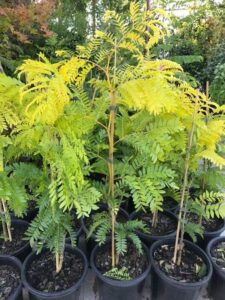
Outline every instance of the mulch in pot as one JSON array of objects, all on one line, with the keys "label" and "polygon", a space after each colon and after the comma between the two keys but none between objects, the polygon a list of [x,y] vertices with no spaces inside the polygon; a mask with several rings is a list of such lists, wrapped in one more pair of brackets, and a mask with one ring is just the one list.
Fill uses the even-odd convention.
[{"label": "mulch in pot", "polygon": [[[3,255],[7,254],[8,255],[12,254],[17,251],[21,248],[25,246],[27,243],[27,241],[23,240],[26,229],[27,231],[28,225],[22,224],[17,224],[13,225],[12,223],[11,227],[12,237],[12,241],[4,241],[4,239],[0,239],[0,254]],[[0,232],[0,235],[2,235],[2,232]]]},{"label": "mulch in pot", "polygon": [[163,236],[174,232],[175,231],[176,231],[177,224],[176,220],[167,215],[164,214],[160,212],[158,212],[158,222],[156,227],[153,227],[152,225],[153,217],[152,213],[149,213],[141,212],[137,214],[137,218],[138,220],[142,220],[146,225],[150,232],[150,235],[155,236]]},{"label": "mulch in pot", "polygon": [[[141,275],[146,269],[149,263],[146,255],[144,251],[143,254],[139,255],[137,251],[137,250],[132,243],[128,243],[126,255],[120,256],[118,264],[115,266],[119,269],[122,269],[124,267],[126,268],[131,278],[133,279]],[[112,262],[111,249],[111,244],[109,243],[100,247],[96,253],[95,260],[95,264],[98,270],[104,275],[104,274],[112,269],[111,262]]]},{"label": "mulch in pot", "polygon": [[217,265],[225,272],[225,241],[221,241],[223,242],[220,242],[211,249],[211,252],[212,258]]},{"label": "mulch in pot", "polygon": [[12,266],[8,265],[1,265],[0,270],[0,299],[2,300],[6,300],[11,296],[9,295],[13,294],[18,287],[20,283],[20,273],[17,269]]},{"label": "mulch in pot", "polygon": [[55,271],[55,258],[53,254],[48,251],[35,258],[29,267],[27,272],[28,280],[31,286],[37,290],[44,292],[56,292],[64,290],[69,288],[73,286],[81,277],[84,271],[84,264],[82,258],[79,256],[66,251],[65,250],[64,256],[64,260],[62,270],[57,274]]},{"label": "mulch in pot", "polygon": [[181,262],[180,266],[175,265],[173,262],[174,249],[174,245],[162,245],[153,252],[153,257],[159,268],[164,273],[169,277],[177,281],[187,283],[192,283],[199,282],[206,276],[208,271],[206,265],[201,257],[191,250],[184,246]]}]

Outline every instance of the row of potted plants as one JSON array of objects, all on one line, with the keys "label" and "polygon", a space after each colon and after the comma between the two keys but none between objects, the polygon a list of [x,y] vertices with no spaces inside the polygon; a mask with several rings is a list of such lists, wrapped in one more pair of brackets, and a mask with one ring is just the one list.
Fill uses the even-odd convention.
[{"label": "row of potted plants", "polygon": [[[0,243],[1,278],[11,278],[9,271],[14,272],[15,290],[3,285],[1,298],[6,299],[22,299],[18,271],[21,267],[20,262],[6,255],[15,256],[23,261],[22,272],[22,282],[29,292],[31,299],[78,299],[80,287],[87,273],[89,255],[91,266],[97,276],[100,299],[140,299],[141,289],[151,267],[152,281],[152,297],[157,300],[173,298],[197,299],[202,288],[207,286],[212,274],[212,266],[209,258],[203,250],[186,239],[191,239],[203,248],[211,238],[223,231],[225,215],[222,172],[225,161],[223,157],[223,139],[225,123],[223,113],[224,108],[211,101],[209,97],[182,80],[182,68],[176,63],[163,59],[153,59],[152,48],[162,40],[168,29],[160,19],[166,15],[160,10],[142,12],[140,5],[132,1],[129,15],[124,18],[112,11],[105,12],[105,28],[84,46],[77,48],[75,54],[65,51],[58,51],[56,60],[53,64],[41,53],[38,60],[26,60],[18,69],[19,81],[1,74],[0,79],[0,172],[0,213],[2,225],[2,239]],[[75,244],[81,233],[81,227],[86,234],[88,250],[86,256]],[[14,219],[27,216],[29,222]]]}]

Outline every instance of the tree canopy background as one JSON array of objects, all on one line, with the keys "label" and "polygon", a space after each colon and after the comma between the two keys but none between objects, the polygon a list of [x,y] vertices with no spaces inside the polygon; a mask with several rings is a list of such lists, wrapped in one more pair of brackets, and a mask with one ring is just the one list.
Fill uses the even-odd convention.
[{"label": "tree canopy background", "polygon": [[[12,75],[17,67],[26,58],[36,58],[38,53],[42,52],[55,61],[55,51],[64,49],[74,51],[78,44],[84,44],[91,36],[95,35],[96,30],[102,27],[102,17],[105,10],[115,10],[121,14],[127,14],[129,6],[129,0],[35,0],[0,0],[0,63],[7,74]],[[148,5],[149,9],[158,8],[164,8],[170,17],[169,21],[170,35],[162,44],[155,49],[155,57],[165,57],[180,63],[186,72],[186,79],[196,85],[204,89],[207,80],[210,84],[210,93],[214,100],[221,103],[225,103],[225,4],[225,0],[218,1],[208,0],[197,1],[189,0],[157,0],[137,0],[144,6]]]}]

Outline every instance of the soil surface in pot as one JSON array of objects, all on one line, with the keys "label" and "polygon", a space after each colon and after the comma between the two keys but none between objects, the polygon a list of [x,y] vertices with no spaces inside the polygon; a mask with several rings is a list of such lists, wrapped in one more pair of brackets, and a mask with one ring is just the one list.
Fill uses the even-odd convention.
[{"label": "soil surface in pot", "polygon": [[31,286],[36,289],[43,292],[55,292],[64,290],[69,288],[73,286],[80,279],[82,275],[84,270],[84,266],[82,258],[78,255],[65,251],[63,266],[61,271],[57,274],[55,271],[55,258],[53,254],[49,252],[46,252],[35,258],[29,267],[27,271],[28,281]]},{"label": "soil surface in pot", "polygon": [[[139,255],[136,248],[135,248],[133,244],[129,243],[128,242],[127,250],[126,254],[122,256],[119,257],[119,261],[116,267],[119,269],[126,268],[131,278],[133,279],[141,275],[146,269],[148,265],[148,259],[144,251],[143,254]],[[95,264],[97,268],[103,275],[107,272],[112,269],[111,264],[112,259],[111,252],[111,244],[107,244],[105,245],[100,247],[96,253],[95,260]]]},{"label": "soil surface in pot", "polygon": [[[204,231],[209,232],[214,232],[220,230],[224,225],[224,220],[219,218],[214,218],[207,220],[203,218],[202,220],[202,224]],[[187,215],[188,219],[192,222],[197,223],[199,222],[199,216],[193,213],[187,213]]]},{"label": "soil surface in pot", "polygon": [[30,200],[28,203],[28,210],[27,208],[28,213],[31,212],[37,211],[37,207],[36,202],[35,200]]},{"label": "soil surface in pot", "polygon": [[201,281],[207,274],[207,267],[202,258],[193,251],[185,247],[184,247],[180,266],[174,264],[173,261],[174,249],[174,245],[162,245],[153,252],[153,257],[159,268],[162,271],[169,277],[179,282],[192,283]]},{"label": "soil surface in pot", "polygon": [[[12,237],[12,241],[5,241],[2,239],[0,239],[0,254],[7,254],[9,255],[17,251],[21,248],[25,246],[27,243],[28,242],[23,240],[25,231],[26,231],[28,226],[24,224],[18,224],[16,225],[12,225],[11,227]],[[2,235],[2,232],[0,232],[0,235]]]},{"label": "soil surface in pot", "polygon": [[150,235],[155,236],[163,236],[171,233],[176,231],[176,229],[177,223],[175,219],[171,217],[159,212],[158,215],[158,222],[156,227],[154,228],[152,225],[153,216],[152,213],[139,212],[136,218],[143,221],[146,225],[150,232]]},{"label": "soil surface in pot", "polygon": [[12,266],[8,265],[0,265],[0,299],[3,300],[7,300],[14,291],[16,290],[20,283],[20,273],[17,269]]},{"label": "soil surface in pot", "polygon": [[217,265],[224,271],[225,271],[225,241],[221,241],[223,242],[220,242],[211,249],[211,252],[212,258]]},{"label": "soil surface in pot", "polygon": [[163,209],[164,209],[170,210],[176,208],[178,206],[178,202],[176,201],[172,198],[168,196],[164,198],[163,203]]}]

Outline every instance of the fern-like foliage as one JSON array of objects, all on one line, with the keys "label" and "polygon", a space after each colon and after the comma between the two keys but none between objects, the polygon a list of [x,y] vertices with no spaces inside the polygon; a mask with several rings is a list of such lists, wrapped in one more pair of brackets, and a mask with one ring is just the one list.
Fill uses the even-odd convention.
[{"label": "fern-like foliage", "polygon": [[163,197],[166,188],[171,187],[169,188],[177,189],[176,182],[176,174],[172,170],[165,166],[158,164],[153,164],[146,168],[141,166],[145,166],[145,161],[135,161],[132,165],[134,169],[134,175],[128,175],[124,178],[129,187],[132,195],[136,210],[142,210],[148,208],[154,213],[158,210],[162,211]]},{"label": "fern-like foliage", "polygon": [[19,91],[22,83],[5,75],[6,74],[0,74],[0,171],[3,171],[4,168],[3,164],[3,148],[7,147],[11,142],[9,134],[14,127],[21,122],[21,115],[22,109],[20,109],[19,100]]},{"label": "fern-like foliage", "polygon": [[104,273],[104,276],[108,277],[115,280],[130,280],[132,279],[129,273],[129,270],[125,267],[120,268],[122,269],[116,268],[114,268]]},{"label": "fern-like foliage", "polygon": [[[142,252],[142,245],[140,239],[136,233],[137,231],[148,232],[147,228],[143,222],[138,220],[126,221],[122,223],[116,221],[115,234],[116,247],[116,251],[118,256],[123,255],[127,252],[127,241],[131,241],[137,250],[140,255]],[[89,230],[87,238],[89,238],[95,232],[97,244],[101,245],[105,243],[109,237],[111,232],[111,219],[110,215],[106,212],[102,212],[94,215],[93,222]]]},{"label": "fern-like foliage", "polygon": [[31,223],[26,233],[26,240],[28,240],[33,248],[39,253],[40,253],[44,246],[48,247],[55,255],[63,255],[65,246],[65,241],[66,237],[69,237],[71,241],[71,245],[74,246],[76,245],[76,234],[74,230],[73,224],[73,220],[72,216],[68,213],[63,213],[61,209],[56,209],[53,211],[51,206],[48,200],[47,193],[39,201],[39,207],[38,214],[34,220]]},{"label": "fern-like foliage", "polygon": [[[18,70],[20,76],[25,76],[26,82],[21,91],[21,96],[25,118],[24,122],[13,131],[13,142],[16,148],[9,147],[8,155],[19,157],[25,153],[41,156],[48,179],[48,194],[53,212],[57,215],[58,209],[65,211],[76,208],[78,216],[88,215],[96,206],[101,194],[95,187],[99,188],[106,194],[101,184],[93,186],[87,183],[85,176],[90,170],[104,175],[109,187],[108,198],[109,209],[112,216],[118,211],[119,201],[127,192],[131,192],[137,210],[148,208],[153,212],[162,209],[163,196],[168,188],[177,191],[182,178],[181,171],[184,161],[190,128],[193,128],[193,114],[197,110],[194,127],[194,146],[191,152],[190,166],[192,171],[197,170],[199,159],[204,158],[222,169],[225,161],[218,151],[217,144],[221,141],[224,131],[224,120],[216,115],[223,113],[223,108],[214,105],[206,96],[182,79],[183,70],[179,64],[168,60],[152,59],[151,50],[167,33],[166,25],[161,20],[161,16],[167,17],[162,10],[143,11],[141,5],[131,1],[129,14],[124,18],[113,11],[107,11],[104,16],[105,30],[96,32],[96,36],[85,45],[78,47],[75,55],[62,51],[57,53],[62,59],[57,63],[52,63],[41,53],[39,61],[27,60]],[[127,225],[117,225],[116,238],[117,253],[123,254],[126,250],[126,238],[131,239],[140,252],[140,244],[133,234],[134,229],[128,221]],[[110,230],[110,215],[102,214],[90,230],[96,230],[98,243],[103,243]],[[83,87],[89,87],[90,101]],[[89,161],[94,163],[89,168]],[[141,225],[136,223],[136,229]],[[130,63],[126,64],[129,56]],[[208,122],[204,122],[207,116]],[[114,186],[116,191],[112,193]]]},{"label": "fern-like foliage", "polygon": [[224,193],[220,192],[206,191],[205,192],[199,195],[198,198],[195,199],[195,201],[204,211],[204,216],[208,219],[217,217],[218,218],[224,218],[225,216],[225,197]]}]

